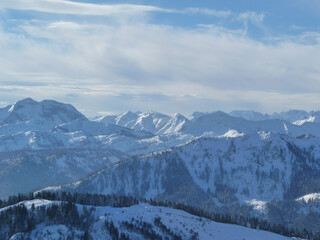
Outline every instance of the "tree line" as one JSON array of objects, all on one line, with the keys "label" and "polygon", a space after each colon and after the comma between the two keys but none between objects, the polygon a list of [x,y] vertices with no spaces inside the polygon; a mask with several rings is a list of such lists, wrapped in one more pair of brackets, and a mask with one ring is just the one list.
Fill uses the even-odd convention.
[{"label": "tree line", "polygon": [[[273,232],[284,236],[308,239],[316,240],[320,240],[320,232],[314,233],[305,229],[301,231],[297,228],[287,228],[280,224],[272,224],[268,221],[259,219],[255,217],[248,217],[216,213],[210,213],[203,210],[182,204],[165,201],[146,200],[146,199],[139,200],[133,197],[83,193],[68,193],[64,192],[58,193],[44,191],[34,194],[20,194],[16,196],[11,196],[6,200],[0,201],[0,208],[5,208],[0,213],[0,239],[8,239],[16,233],[24,232],[29,233],[35,228],[37,224],[45,222],[48,225],[62,224],[73,229],[80,229],[83,233],[80,239],[90,240],[89,228],[93,224],[94,220],[92,212],[94,208],[90,209],[83,207],[83,211],[80,214],[75,204],[95,206],[128,207],[142,203],[147,203],[154,206],[162,206],[185,211],[191,214],[199,217],[200,222],[202,217],[216,222],[233,224],[251,228]],[[134,231],[148,238],[161,239],[152,229],[148,224],[143,222],[134,225],[130,222],[123,222],[122,226],[129,230]],[[53,204],[49,206],[42,206],[37,208],[33,205],[29,211],[24,204],[17,204],[23,201],[31,200],[42,199],[56,201],[60,201],[60,204]],[[129,237],[125,234],[120,232],[111,221],[107,221],[105,225],[113,239],[117,239],[125,240]],[[155,219],[154,224],[174,239],[179,239],[180,236],[173,233],[162,224],[161,219]]]}]

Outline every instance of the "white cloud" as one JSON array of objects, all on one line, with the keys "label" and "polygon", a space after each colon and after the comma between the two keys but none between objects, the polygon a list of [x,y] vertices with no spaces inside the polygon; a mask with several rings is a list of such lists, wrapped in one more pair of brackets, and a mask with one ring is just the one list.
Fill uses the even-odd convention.
[{"label": "white cloud", "polygon": [[198,14],[202,14],[211,16],[216,17],[220,17],[224,18],[228,17],[232,15],[232,12],[230,11],[219,11],[214,9],[202,8],[188,8],[181,12],[184,12],[182,13]]},{"label": "white cloud", "polygon": [[100,4],[82,3],[64,0],[5,0],[0,0],[0,9],[30,10],[50,13],[61,14],[89,15],[104,16],[115,16],[121,14],[132,15],[139,14],[147,12],[171,12],[171,10],[161,8],[152,6],[145,5],[123,4]]},{"label": "white cloud", "polygon": [[248,24],[249,22],[258,27],[265,30],[265,28],[263,24],[263,21],[265,17],[265,14],[261,13],[259,14],[255,12],[250,11],[242,13],[241,13],[236,16],[235,15],[235,20],[242,21],[243,21],[246,34],[248,30]]},{"label": "white cloud", "polygon": [[265,15],[263,14],[257,14],[259,13],[249,11],[249,12],[240,13],[237,17],[239,20],[250,21],[256,24],[261,24],[263,21],[265,17]]},{"label": "white cloud", "polygon": [[[27,22],[18,22],[13,33],[0,28],[0,44],[2,48],[0,56],[0,101],[8,101],[13,98],[31,97],[38,98],[53,98],[74,103],[81,108],[85,108],[87,113],[91,111],[109,111],[116,112],[129,109],[140,110],[150,109],[167,112],[188,112],[197,110],[210,111],[219,108],[226,111],[246,106],[263,111],[274,111],[294,108],[317,109],[320,98],[318,93],[320,89],[320,71],[318,67],[320,60],[320,44],[316,41],[312,43],[298,40],[307,36],[281,38],[269,44],[263,43],[245,36],[242,29],[231,30],[213,25],[205,25],[191,30],[177,27],[151,24],[145,21],[135,22],[124,22],[112,24],[82,24],[68,20],[52,22],[31,21]],[[264,17],[249,12],[238,20],[262,22]],[[318,39],[318,33],[309,33],[308,38]]]}]

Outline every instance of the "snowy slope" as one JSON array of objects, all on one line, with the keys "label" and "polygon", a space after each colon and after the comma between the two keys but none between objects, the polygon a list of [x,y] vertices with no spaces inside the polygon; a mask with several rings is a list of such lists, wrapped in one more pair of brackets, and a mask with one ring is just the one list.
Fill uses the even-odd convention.
[{"label": "snowy slope", "polygon": [[251,121],[241,118],[233,117],[225,113],[221,112],[215,112],[197,118],[192,124],[182,128],[180,132],[191,134],[195,136],[200,136],[206,132],[212,132],[216,136],[223,135],[231,129],[236,130],[242,133],[252,133],[262,131],[277,133],[291,133],[291,127],[294,135],[298,135],[304,132],[298,127],[280,120]]},{"label": "snowy slope", "polygon": [[307,203],[310,201],[312,202],[312,201],[316,202],[320,202],[320,193],[310,193],[312,194],[308,194],[299,198],[297,198],[297,201],[303,201]]},{"label": "snowy slope", "polygon": [[132,129],[137,130],[153,133],[155,134],[157,132],[169,121],[170,117],[164,114],[149,111],[149,112],[142,113],[136,112],[136,113],[129,111],[124,113],[123,113],[116,116],[106,116],[98,119],[97,121],[100,122],[111,123],[120,126]]},{"label": "snowy slope", "polygon": [[311,114],[303,110],[291,110],[283,112],[279,113],[276,113],[272,114],[272,118],[278,118],[286,121],[293,122],[304,119],[308,118],[312,115]]},{"label": "snowy slope", "polygon": [[242,133],[255,133],[261,131],[286,134],[297,137],[306,134],[320,136],[320,123],[316,122],[317,117],[310,115],[320,115],[320,112],[312,112],[308,113],[304,111],[295,110],[279,113],[275,113],[271,115],[258,113],[253,111],[234,111],[229,114],[220,111],[211,113],[204,113],[196,112],[188,119],[180,114],[176,114],[170,117],[162,114],[152,112],[140,113],[127,112],[116,116],[107,116],[96,121],[107,122],[137,130],[142,130],[153,133],[156,135],[179,133],[192,135],[196,137],[203,135],[220,136],[232,129]]},{"label": "snowy slope", "polygon": [[300,205],[298,205],[297,212],[301,214],[306,215],[309,213],[318,213],[318,218],[320,215],[320,193],[311,193],[300,197],[294,200]]},{"label": "snowy slope", "polygon": [[77,148],[75,149],[62,149],[47,151],[48,150],[27,151],[4,153],[0,153],[0,199],[7,198],[8,196],[20,193],[25,193],[54,184],[64,184],[70,182],[75,181],[114,163],[126,158],[128,157],[120,152],[112,150],[94,149],[87,149]]},{"label": "snowy slope", "polygon": [[188,115],[188,119],[192,122],[196,120],[197,118],[202,116],[210,114],[207,112],[193,112],[189,117]]},{"label": "snowy slope", "polygon": [[170,119],[156,134],[158,135],[165,134],[170,134],[179,132],[182,128],[190,124],[190,120],[189,120],[185,117],[182,115],[178,113],[175,113]]},{"label": "snowy slope", "polygon": [[279,134],[264,133],[243,135],[232,131],[223,136],[211,138],[200,138],[180,147],[170,150],[134,158],[107,168],[96,174],[70,185],[59,187],[58,190],[82,192],[128,195],[133,195],[139,197],[168,199],[174,201],[182,201],[192,204],[199,204],[203,201],[209,201],[213,205],[228,204],[238,202],[243,203],[254,200],[263,201],[281,200],[285,198],[295,198],[300,195],[309,193],[320,179],[320,143],[319,138],[314,137],[294,138]]},{"label": "snowy slope", "polygon": [[[146,204],[140,204],[125,208],[97,207],[85,205],[87,209],[94,209],[94,221],[93,225],[90,229],[89,233],[93,239],[112,239],[105,226],[105,221],[112,221],[119,231],[128,235],[130,239],[143,239],[139,232],[128,229],[122,224],[126,222],[132,223],[135,226],[140,227],[140,224],[148,225],[154,232],[163,237],[168,236],[168,233],[155,224],[155,219],[160,219],[161,223],[171,232],[180,236],[184,239],[191,239],[195,236],[198,236],[198,239],[218,239],[231,240],[238,239],[255,240],[264,239],[273,240],[292,239],[269,232],[244,227],[235,225],[218,223],[204,218],[197,217],[183,211],[164,207],[157,207]],[[39,224],[30,234],[26,233],[19,233],[14,235],[11,240],[21,239],[23,237],[30,237],[31,240],[35,239],[40,240],[48,239],[52,240],[65,239],[72,236],[72,239],[80,239],[83,232],[77,229],[70,229],[64,225],[51,225]],[[27,202],[23,202],[29,210],[33,203],[36,207],[43,206],[47,206],[51,204],[57,204],[57,202],[52,202],[45,200],[34,200]],[[78,204],[77,207],[80,215],[84,206]]]},{"label": "snowy slope", "polygon": [[192,123],[182,127],[180,131],[182,133],[190,134],[194,136],[200,136],[209,132],[214,136],[223,135],[231,129],[243,133],[256,133],[262,131],[268,132],[285,134],[296,137],[306,134],[312,134],[310,135],[320,136],[320,123],[304,123],[303,125],[299,126],[283,120],[278,119],[274,119],[259,121],[252,121],[237,117],[233,117],[228,114],[221,112],[215,112],[213,113],[201,116],[194,120]]},{"label": "snowy slope", "polygon": [[240,117],[248,120],[257,121],[273,119],[279,119],[299,125],[300,125],[304,122],[308,121],[309,122],[320,122],[320,111],[312,111],[308,112],[303,110],[292,110],[286,111],[279,113],[268,114],[264,114],[257,112],[253,111],[241,110],[236,110],[229,113],[232,116],[236,117]]},{"label": "snowy slope", "polygon": [[264,114],[250,110],[235,110],[229,113],[229,114],[234,117],[239,117],[243,118],[247,120],[253,121],[257,121],[268,120],[272,118],[270,115],[266,114]]},{"label": "snowy slope", "polygon": [[85,118],[85,116],[76,110],[72,105],[60,103],[52,100],[45,100],[41,102],[37,102],[29,98],[19,101],[13,105],[1,109],[0,112],[1,115],[0,120],[0,134],[9,134],[16,133],[20,131],[41,130],[48,130],[55,126],[81,118]]},{"label": "snowy slope", "polygon": [[146,153],[164,150],[192,140],[194,136],[177,134],[155,136],[148,132],[131,129],[111,124],[89,120],[70,105],[48,100],[37,102],[31,99],[25,99],[7,107],[0,109],[0,160],[0,199],[21,192],[27,192],[46,186],[71,182],[97,171],[114,163],[125,159],[130,155]]}]

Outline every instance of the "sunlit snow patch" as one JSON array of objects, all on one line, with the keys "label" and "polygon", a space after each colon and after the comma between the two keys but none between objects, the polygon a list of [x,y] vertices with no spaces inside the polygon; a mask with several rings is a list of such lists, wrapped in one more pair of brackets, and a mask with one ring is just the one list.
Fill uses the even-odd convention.
[{"label": "sunlit snow patch", "polygon": [[233,138],[240,137],[245,135],[244,133],[240,133],[236,130],[231,129],[223,135],[219,136],[220,137],[229,138]]},{"label": "sunlit snow patch", "polygon": [[296,125],[300,126],[307,122],[315,122],[315,116],[310,116],[310,117],[306,119],[300,120],[293,122],[294,125]]},{"label": "sunlit snow patch", "polygon": [[307,195],[306,195],[296,199],[296,201],[305,201],[306,203],[310,201],[320,201],[320,193],[312,193]]},{"label": "sunlit snow patch", "polygon": [[251,200],[247,201],[246,202],[246,203],[252,206],[254,210],[258,211],[262,213],[266,213],[267,207],[267,203],[266,201],[262,201],[254,199]]}]

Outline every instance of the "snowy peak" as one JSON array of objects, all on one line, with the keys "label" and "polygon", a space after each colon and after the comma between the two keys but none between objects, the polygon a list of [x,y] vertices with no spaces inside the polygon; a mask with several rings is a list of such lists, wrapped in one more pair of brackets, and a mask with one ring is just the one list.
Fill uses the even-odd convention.
[{"label": "snowy peak", "polygon": [[118,115],[112,116],[106,116],[101,118],[96,121],[101,122],[109,123],[139,131],[151,132],[150,133],[154,134],[158,131],[169,121],[170,117],[164,114],[150,111],[144,113],[127,111],[127,112]]},{"label": "snowy peak", "polygon": [[236,130],[229,130],[228,132],[221,136],[219,137],[232,138],[240,137],[244,136],[244,133],[240,133]]},{"label": "snowy peak", "polygon": [[164,126],[169,119],[169,116],[160,113],[154,112],[148,111],[148,112],[140,114],[137,120],[132,128],[136,130],[141,130],[153,133],[155,133]]},{"label": "snowy peak", "polygon": [[54,129],[51,131],[58,132],[70,133],[77,132],[81,132],[94,136],[112,135],[113,134],[121,135],[129,137],[138,138],[143,138],[150,137],[154,136],[149,132],[137,131],[123,127],[112,124],[111,124],[100,122],[91,121],[86,118],[80,118],[75,120],[58,126]]},{"label": "snowy peak", "polygon": [[33,121],[44,124],[47,124],[51,126],[57,125],[71,121],[80,118],[85,118],[85,116],[78,111],[70,104],[66,104],[51,100],[44,100],[40,102],[35,101],[30,98],[26,98],[28,99],[21,100],[10,106],[10,108],[7,107],[4,109],[8,109],[7,113],[3,119],[2,117],[2,124],[13,124],[22,122]]},{"label": "snowy peak", "polygon": [[158,131],[157,134],[169,134],[179,132],[182,128],[183,127],[188,125],[191,123],[189,119],[178,113],[175,113],[170,119],[165,125],[165,126]]},{"label": "snowy peak", "polygon": [[122,114],[117,117],[116,117],[115,121],[116,125],[119,125],[124,127],[128,127],[127,124],[128,126],[131,122],[136,120],[139,116],[139,115],[130,111],[128,111]]},{"label": "snowy peak", "polygon": [[309,112],[298,110],[291,110],[286,112],[270,114],[263,114],[252,111],[243,111],[237,110],[228,114],[221,111],[211,112],[213,113],[197,112],[193,113],[188,119],[179,113],[172,116],[168,116],[164,114],[149,111],[144,113],[130,111],[116,116],[108,116],[98,119],[99,122],[105,122],[132,129],[141,131],[149,132],[156,135],[163,135],[179,133],[180,134],[188,134],[195,137],[204,136],[220,136],[226,134],[230,129],[238,131],[240,133],[254,133],[262,131],[287,134],[291,136],[300,136],[306,134],[312,134],[320,137],[320,126],[319,122],[320,116],[320,112]]}]

